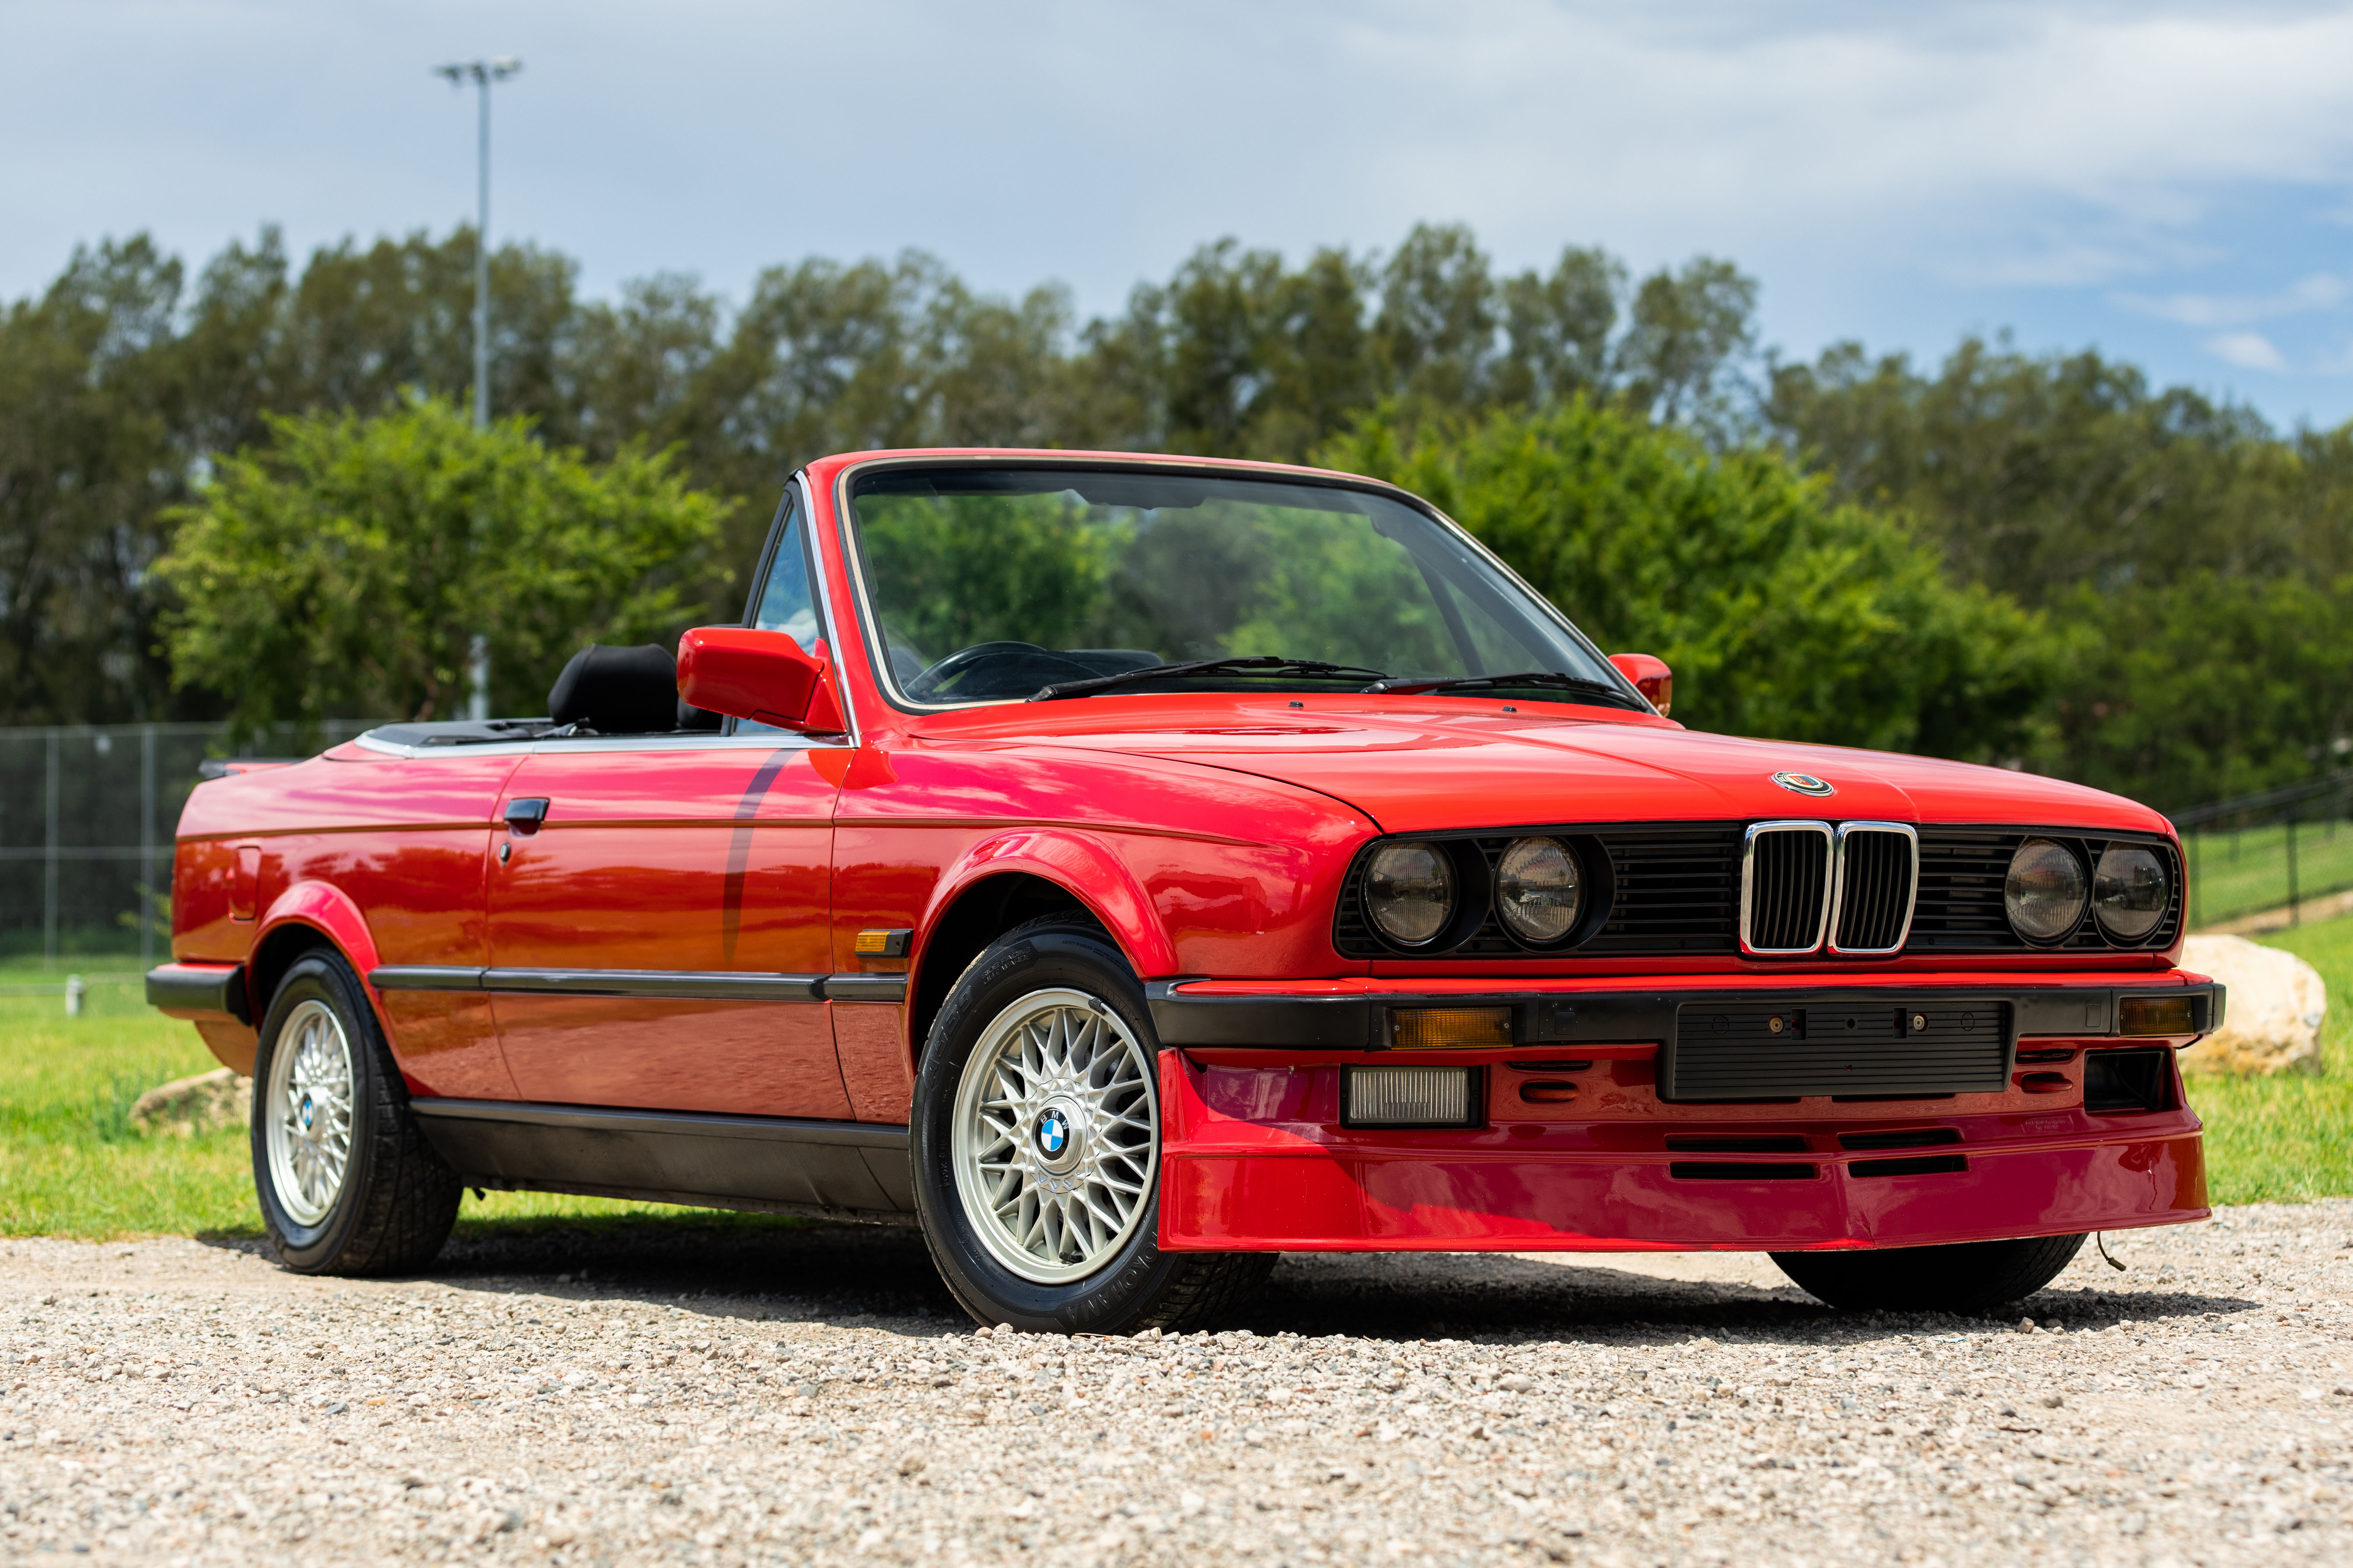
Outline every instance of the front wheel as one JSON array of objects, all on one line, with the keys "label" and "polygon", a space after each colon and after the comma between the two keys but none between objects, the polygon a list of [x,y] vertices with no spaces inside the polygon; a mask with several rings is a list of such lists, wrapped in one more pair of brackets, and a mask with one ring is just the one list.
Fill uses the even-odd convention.
[{"label": "front wheel", "polygon": [[438,1254],[452,1228],[463,1193],[459,1181],[425,1141],[409,1110],[404,1085],[355,973],[333,952],[314,950],[289,967],[262,1024],[255,1065],[251,1150],[259,1205],[269,1241],[287,1267],[302,1273],[353,1275],[399,1273],[421,1268]]},{"label": "front wheel", "polygon": [[1155,1047],[1141,989],[1121,953],[1097,931],[1062,917],[1030,922],[1000,938],[961,978],[935,1021],[915,1085],[912,1135],[917,1206],[929,1249],[951,1291],[977,1321],[1038,1331],[1121,1333],[1190,1326],[1232,1308],[1266,1278],[1274,1255],[1164,1253],[1156,1246],[1161,1128]]},{"label": "front wheel", "polygon": [[1977,1312],[2014,1303],[2050,1283],[2072,1260],[2087,1237],[2073,1235],[1928,1247],[1843,1251],[1775,1252],[1769,1256],[1798,1286],[1836,1309],[1853,1310]]}]

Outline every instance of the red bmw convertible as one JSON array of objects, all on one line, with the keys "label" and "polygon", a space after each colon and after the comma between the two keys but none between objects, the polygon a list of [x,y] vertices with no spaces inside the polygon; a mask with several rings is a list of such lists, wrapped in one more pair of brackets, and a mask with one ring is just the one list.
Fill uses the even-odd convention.
[{"label": "red bmw convertible", "polygon": [[1940,761],[1690,732],[1668,719],[1672,678],[1654,658],[1603,654],[1490,552],[1409,493],[1349,476],[1275,466],[1066,452],[864,453],[817,461],[789,481],[740,626],[699,628],[670,649],[587,647],[560,673],[543,718],[390,724],[301,763],[251,767],[196,789],[178,829],[172,962],[148,975],[148,996],[253,1080],[253,1167],[270,1240],[297,1270],[413,1271],[442,1247],[466,1186],[541,1190],[919,1224],[948,1286],[976,1319],[1039,1330],[1113,1331],[1199,1321],[1229,1308],[1286,1249],[1757,1249],[1836,1307],[1971,1310],[2018,1300],[2056,1275],[2089,1232],[2205,1217],[2200,1124],[2185,1102],[2173,1053],[2221,1021],[2221,988],[2182,971],[2183,857],[2166,819],[2126,800],[2042,778]]}]

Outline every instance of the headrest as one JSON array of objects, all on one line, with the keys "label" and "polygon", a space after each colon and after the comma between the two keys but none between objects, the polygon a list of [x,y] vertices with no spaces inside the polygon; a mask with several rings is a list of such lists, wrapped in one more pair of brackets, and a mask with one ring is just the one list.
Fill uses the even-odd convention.
[{"label": "headrest", "polygon": [[643,733],[672,731],[677,721],[678,696],[674,657],[660,646],[615,647],[592,645],[576,652],[564,668],[549,694],[549,716],[557,726],[578,723],[604,733]]}]

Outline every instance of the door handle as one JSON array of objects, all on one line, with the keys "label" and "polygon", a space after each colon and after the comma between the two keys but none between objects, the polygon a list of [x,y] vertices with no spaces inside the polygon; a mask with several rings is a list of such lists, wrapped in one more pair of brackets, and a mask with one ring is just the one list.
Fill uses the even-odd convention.
[{"label": "door handle", "polygon": [[551,802],[545,798],[511,799],[504,807],[503,821],[509,832],[520,837],[536,834],[545,819]]}]

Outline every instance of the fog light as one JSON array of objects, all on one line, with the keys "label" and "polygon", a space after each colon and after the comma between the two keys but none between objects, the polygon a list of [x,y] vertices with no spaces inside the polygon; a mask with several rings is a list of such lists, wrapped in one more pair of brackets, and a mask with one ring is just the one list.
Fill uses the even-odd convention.
[{"label": "fog light", "polygon": [[2192,998],[2185,997],[2126,997],[2120,1003],[2120,1034],[2127,1036],[2175,1036],[2197,1033]]},{"label": "fog light", "polygon": [[1463,1127],[1475,1125],[1474,1068],[1352,1066],[1344,1068],[1342,1123],[1345,1127]]},{"label": "fog light", "polygon": [[1398,1049],[1465,1049],[1512,1046],[1513,1042],[1512,1009],[1507,1006],[1398,1008],[1392,1011],[1392,1043]]}]

